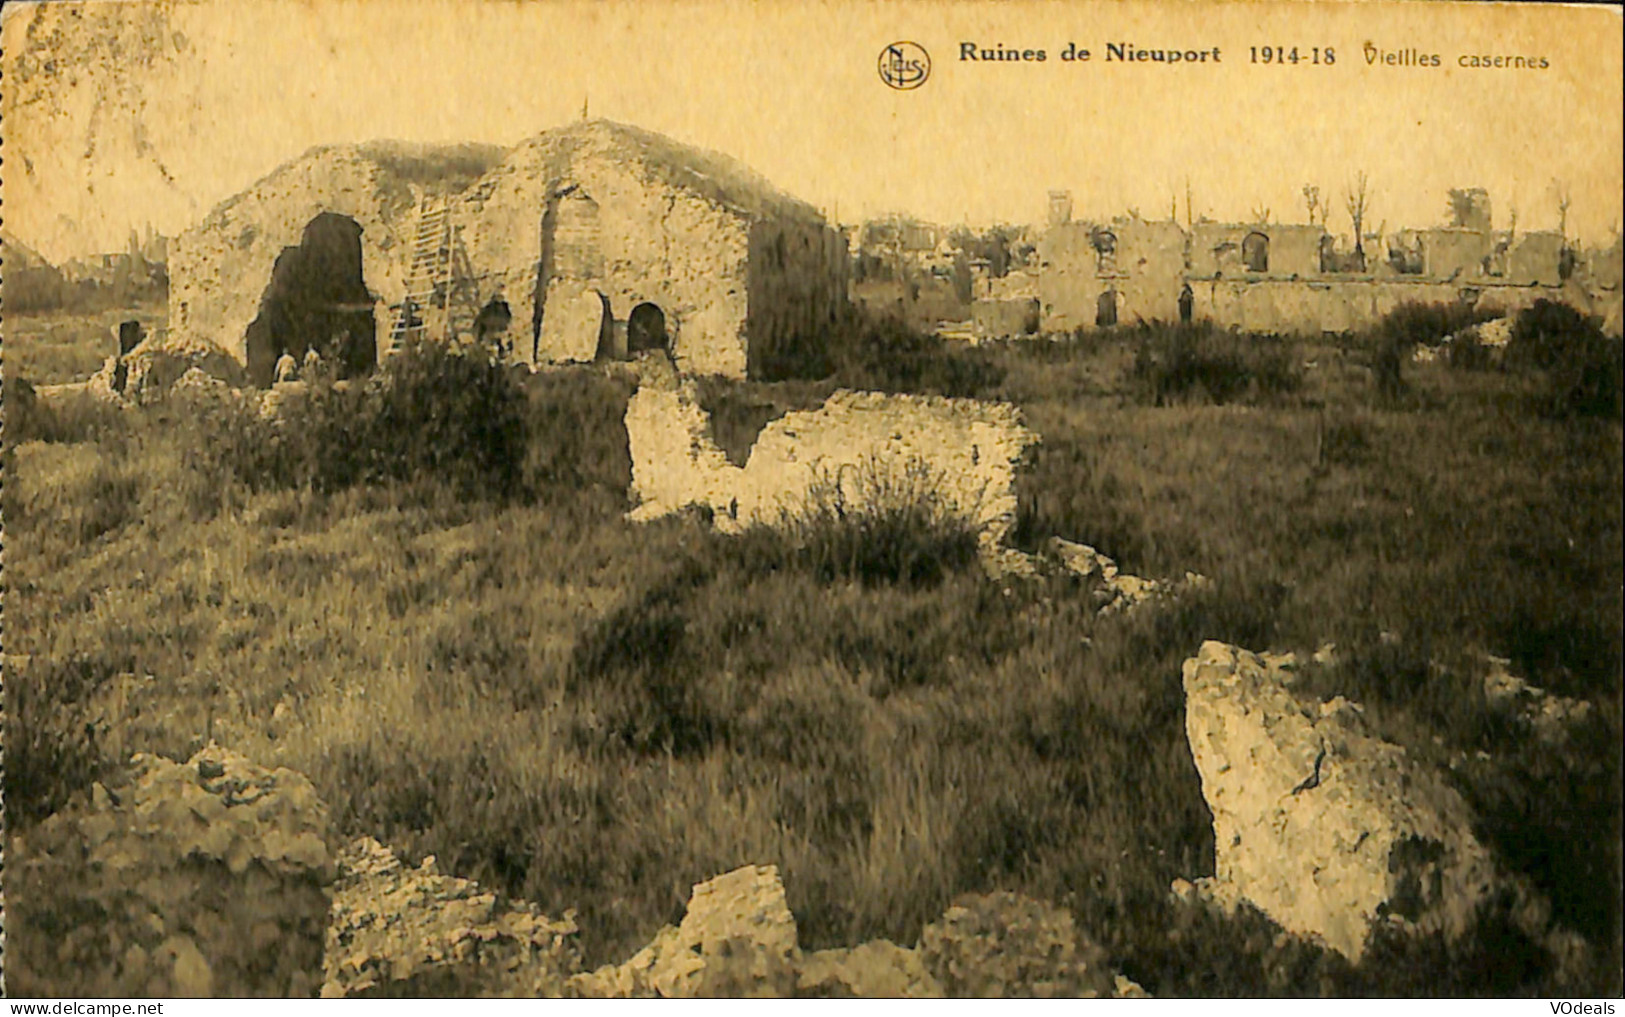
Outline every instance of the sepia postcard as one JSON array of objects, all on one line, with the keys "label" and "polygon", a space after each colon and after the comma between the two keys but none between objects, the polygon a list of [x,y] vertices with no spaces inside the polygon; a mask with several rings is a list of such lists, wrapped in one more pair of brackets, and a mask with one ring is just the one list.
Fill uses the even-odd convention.
[{"label": "sepia postcard", "polygon": [[1625,988],[1621,898],[1625,587],[1622,408],[1623,20],[1619,5],[1209,0],[779,0],[44,0],[5,4],[0,32],[0,462],[4,992],[77,1012],[145,1013],[187,997],[1544,998],[1556,1013],[1608,1013]]}]

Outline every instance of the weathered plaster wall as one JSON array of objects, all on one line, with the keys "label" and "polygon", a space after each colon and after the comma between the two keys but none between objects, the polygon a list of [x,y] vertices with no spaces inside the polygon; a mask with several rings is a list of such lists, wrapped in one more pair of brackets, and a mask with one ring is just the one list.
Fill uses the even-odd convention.
[{"label": "weathered plaster wall", "polygon": [[307,223],[324,211],[351,216],[361,227],[364,282],[376,296],[375,315],[380,353],[385,348],[390,325],[389,304],[402,299],[418,198],[411,186],[350,145],[314,149],[271,173],[246,191],[216,207],[202,223],[177,237],[170,249],[169,323],[173,333],[212,341],[241,362],[246,362],[245,333],[256,315],[275,262],[285,247],[298,246]]},{"label": "weathered plaster wall", "polygon": [[761,219],[754,222],[749,234],[746,331],[750,377],[773,381],[809,373],[807,369],[820,366],[829,328],[845,308],[848,268],[845,240],[837,231],[814,219]]},{"label": "weathered plaster wall", "polygon": [[1082,222],[1050,228],[1039,242],[1040,274],[1038,283],[1043,329],[1050,332],[1094,327],[1102,293],[1115,291],[1118,323],[1132,323],[1138,320],[1178,320],[1177,302],[1186,266],[1186,235],[1176,222],[1122,221],[1106,227],[1116,239],[1114,254],[1103,255],[1093,241],[1094,228]]},{"label": "weathered plaster wall", "polygon": [[[620,162],[590,135],[567,149],[540,142],[522,144],[470,197],[461,212],[470,261],[483,276],[484,297],[502,291],[514,309],[519,358],[532,363],[590,360],[596,355],[596,335],[568,327],[568,317],[554,312],[592,290],[608,298],[614,318],[624,321],[634,306],[648,301],[662,308],[674,356],[690,371],[742,376],[745,370],[744,323],[746,315],[745,270],[749,224],[741,215],[645,173],[639,165]],[[545,299],[537,301],[536,284],[546,255],[550,255]],[[550,249],[544,251],[544,216],[551,205],[554,209]]]},{"label": "weathered plaster wall", "polygon": [[1037,297],[1004,299],[978,299],[972,305],[972,323],[977,336],[985,338],[1009,338],[1037,333],[1040,317]]},{"label": "weathered plaster wall", "polygon": [[1356,279],[1309,281],[1303,280],[1192,280],[1195,319],[1210,319],[1224,326],[1265,333],[1311,333],[1351,331],[1369,324],[1406,302],[1435,303],[1473,302],[1477,306],[1502,312],[1518,310],[1541,298],[1566,299],[1564,291],[1554,287],[1475,284],[1469,287],[1453,282]]},{"label": "weathered plaster wall", "polygon": [[1520,234],[1510,249],[1507,265],[1506,281],[1513,283],[1538,283],[1544,285],[1558,285],[1561,281],[1559,269],[1564,243],[1562,235],[1556,231],[1539,231]]},{"label": "weathered plaster wall", "polygon": [[1484,263],[1494,250],[1494,236],[1489,232],[1450,227],[1425,230],[1420,233],[1424,257],[1424,274],[1441,279],[1482,277]]},{"label": "weathered plaster wall", "polygon": [[733,465],[711,439],[707,415],[699,406],[693,382],[676,374],[657,354],[639,362],[641,385],[630,401],[625,419],[632,461],[633,519],[654,519],[694,504],[709,507],[719,528],[734,530],[756,523],[774,524],[803,506],[807,491],[816,481],[838,483],[847,506],[860,506],[874,487],[865,483],[876,468],[898,477],[905,469],[922,467],[940,481],[939,492],[952,507],[983,526],[983,540],[993,545],[1003,540],[1016,518],[1015,471],[1037,435],[1025,427],[1015,406],[971,400],[839,391],[817,409],[789,413],[765,426],[743,467]]},{"label": "weathered plaster wall", "polygon": [[[592,359],[597,348],[575,321],[560,329],[550,311],[562,302],[580,303],[583,293],[600,293],[610,301],[612,318],[623,323],[636,305],[649,301],[662,309],[674,359],[685,372],[743,377],[760,361],[767,369],[816,342],[846,299],[845,243],[811,208],[784,196],[737,165],[632,128],[595,121],[541,135],[519,146],[470,193],[459,212],[470,260],[482,277],[482,300],[501,292],[514,308],[521,358],[533,362]],[[535,282],[545,269],[548,281],[539,301]]]},{"label": "weathered plaster wall", "polygon": [[[1196,277],[1220,277],[1253,274],[1275,277],[1308,276],[1320,274],[1320,254],[1322,239],[1326,234],[1324,227],[1299,224],[1251,224],[1199,223],[1193,228],[1190,250],[1190,272]],[[1241,253],[1245,238],[1254,232],[1268,239],[1268,263],[1265,273],[1250,273]]]}]

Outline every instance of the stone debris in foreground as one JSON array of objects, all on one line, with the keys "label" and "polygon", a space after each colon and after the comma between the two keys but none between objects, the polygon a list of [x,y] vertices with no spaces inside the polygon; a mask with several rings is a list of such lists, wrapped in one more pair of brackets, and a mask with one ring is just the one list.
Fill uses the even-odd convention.
[{"label": "stone debris in foreground", "polygon": [[7,862],[7,990],[25,996],[310,997],[317,987],[334,865],[327,846],[327,811],[306,777],[286,769],[269,770],[212,743],[184,763],[138,753],[127,771],[14,840]]},{"label": "stone debris in foreground", "polygon": [[1207,588],[1211,582],[1204,576],[1188,571],[1181,580],[1172,581],[1148,579],[1122,572],[1114,560],[1090,546],[1051,536],[1045,548],[1046,556],[1065,572],[1092,586],[1092,596],[1100,614],[1108,615],[1132,611],[1148,603],[1173,598],[1189,591]]},{"label": "stone debris in foreground", "polygon": [[1013,893],[1001,892],[963,898],[922,932],[920,950],[926,965],[951,997],[1109,998],[1121,991],[1128,996],[1144,991],[1125,978],[1121,987],[1105,964],[1104,952],[1080,935],[1069,911]]},{"label": "stone debris in foreground", "polygon": [[1144,989],[1106,968],[1103,954],[1076,930],[1070,912],[1009,892],[962,898],[923,933],[917,950],[879,939],[851,948],[802,953],[797,946],[796,929],[775,867],[749,865],[696,886],[680,927],[666,926],[630,960],[571,978],[568,989],[578,995],[597,998],[751,996],[934,998],[945,996],[1020,997],[1142,997]]},{"label": "stone debris in foreground", "polygon": [[1291,933],[1316,937],[1357,963],[1374,921],[1391,920],[1421,931],[1441,931],[1452,940],[1468,930],[1479,907],[1502,885],[1488,851],[1471,835],[1472,816],[1463,798],[1438,775],[1410,760],[1404,749],[1366,733],[1360,707],[1341,698],[1309,706],[1289,691],[1290,675],[1256,654],[1211,640],[1183,668],[1188,739],[1214,825],[1217,878]]},{"label": "stone debris in foreground", "polygon": [[683,998],[725,996],[774,997],[791,996],[795,987],[796,929],[776,867],[748,865],[694,886],[686,914],[679,927],[664,926],[650,944],[620,966],[609,966],[573,978],[569,986],[580,995],[592,998]]},{"label": "stone debris in foreground", "polygon": [[386,846],[367,836],[349,846],[339,857],[341,874],[334,896],[327,936],[322,997],[521,996],[558,996],[565,978],[579,964],[571,937],[578,930],[570,913],[555,921],[525,902],[504,903],[472,881],[438,873],[432,855],[414,869],[405,867]]},{"label": "stone debris in foreground", "polygon": [[1487,702],[1492,706],[1514,711],[1533,732],[1538,739],[1548,744],[1557,745],[1566,741],[1573,726],[1582,723],[1592,714],[1592,704],[1587,701],[1553,695],[1507,670],[1511,662],[1505,658],[1488,657],[1489,670],[1484,679],[1484,689]]}]

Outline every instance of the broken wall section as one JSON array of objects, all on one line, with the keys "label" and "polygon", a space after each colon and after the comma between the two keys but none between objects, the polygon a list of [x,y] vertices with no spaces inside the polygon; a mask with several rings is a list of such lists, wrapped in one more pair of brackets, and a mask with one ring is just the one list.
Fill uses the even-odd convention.
[{"label": "broken wall section", "polygon": [[767,381],[796,377],[818,377],[827,373],[827,339],[831,327],[842,317],[847,301],[848,258],[845,238],[818,220],[764,219],[753,223],[749,236],[746,333],[749,377]]},{"label": "broken wall section", "polygon": [[809,489],[821,484],[847,508],[858,512],[886,494],[887,480],[918,491],[919,483],[902,483],[910,470],[924,471],[923,482],[948,509],[975,524],[986,547],[1002,544],[1016,516],[1015,475],[1038,435],[1025,426],[1015,406],[964,399],[837,390],[820,408],[789,413],[765,426],[743,467],[732,464],[711,437],[710,422],[691,379],[679,377],[665,359],[654,355],[638,363],[641,385],[629,402],[626,419],[633,474],[631,494],[637,505],[630,518],[649,521],[693,505],[708,507],[718,528],[735,532],[754,524],[775,525],[806,507]]},{"label": "broken wall section", "polygon": [[670,351],[687,372],[743,377],[746,372],[747,263],[752,222],[748,216],[677,182],[651,165],[619,126],[593,122],[565,131],[551,132],[521,145],[470,193],[459,212],[469,256],[482,278],[481,300],[501,296],[514,311],[515,346],[521,360],[535,364],[592,361],[599,355],[604,335],[591,301],[608,300],[612,329],[621,329],[637,306],[650,302],[662,312]]},{"label": "broken wall section", "polygon": [[376,353],[387,348],[391,304],[403,298],[418,197],[412,186],[352,145],[317,148],[270,173],[243,193],[217,206],[202,223],[176,237],[170,252],[169,325],[177,337],[205,339],[227,351],[238,363],[246,365],[248,328],[260,313],[262,296],[272,279],[274,266],[286,248],[299,248],[308,225],[325,212],[352,218],[361,230],[362,275],[367,288],[378,297],[373,303]]}]

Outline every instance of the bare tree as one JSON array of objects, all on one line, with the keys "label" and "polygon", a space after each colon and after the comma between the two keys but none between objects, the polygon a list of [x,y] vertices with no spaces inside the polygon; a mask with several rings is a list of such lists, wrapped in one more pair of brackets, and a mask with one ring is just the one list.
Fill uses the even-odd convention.
[{"label": "bare tree", "polygon": [[1568,185],[1563,181],[1554,179],[1552,185],[1555,196],[1558,213],[1560,235],[1565,242],[1567,239],[1567,224],[1568,214],[1571,204],[1571,195]]},{"label": "bare tree", "polygon": [[1322,193],[1319,185],[1305,184],[1301,190],[1305,201],[1309,225],[1315,225],[1319,215],[1319,222],[1324,226],[1326,209],[1321,197]]},{"label": "bare tree", "polygon": [[1363,260],[1364,253],[1363,248],[1364,224],[1369,208],[1371,196],[1367,174],[1362,170],[1357,173],[1354,181],[1347,185],[1345,195],[1345,206],[1352,221],[1355,243],[1355,253]]},{"label": "bare tree", "polygon": [[1187,229],[1193,229],[1194,225],[1193,198],[1193,188],[1189,177],[1187,176],[1185,182],[1185,195],[1186,217]]},{"label": "bare tree", "polygon": [[1252,212],[1252,222],[1259,224],[1268,224],[1271,213],[1271,209],[1267,207],[1255,207]]}]

